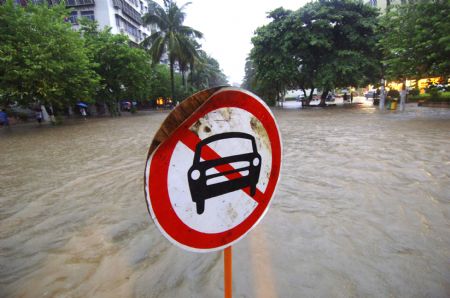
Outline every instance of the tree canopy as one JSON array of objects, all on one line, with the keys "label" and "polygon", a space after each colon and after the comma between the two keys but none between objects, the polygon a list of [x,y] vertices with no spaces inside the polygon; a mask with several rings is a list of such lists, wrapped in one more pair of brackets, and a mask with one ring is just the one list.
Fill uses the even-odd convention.
[{"label": "tree canopy", "polygon": [[273,20],[268,25],[258,28],[252,40],[253,46],[250,56],[255,72],[254,81],[261,86],[267,86],[261,90],[274,89],[276,94],[266,94],[278,98],[289,88],[313,89],[319,86],[325,93],[333,88],[339,87],[363,85],[376,80],[380,76],[379,55],[376,47],[377,37],[377,10],[360,2],[348,0],[320,0],[307,4],[296,11],[290,11],[280,8],[273,11],[267,16]]},{"label": "tree canopy", "polygon": [[58,107],[74,103],[78,100],[89,100],[94,93],[100,77],[92,70],[88,56],[88,50],[77,32],[72,30],[70,23],[65,23],[64,19],[67,15],[67,10],[61,5],[50,7],[30,4],[24,7],[15,4],[10,0],[0,6],[0,91],[2,104],[8,104],[15,101],[24,105],[34,104],[38,103]]},{"label": "tree canopy", "polygon": [[96,22],[85,20],[81,25],[81,29],[94,69],[100,78],[100,85],[97,89],[95,98],[98,103],[106,103],[112,114],[117,113],[118,101],[124,99],[129,99],[142,100],[147,98],[150,92],[149,86],[152,75],[151,62],[144,50],[129,46],[129,39],[124,35],[113,35],[110,28],[106,28],[99,30]]},{"label": "tree canopy", "polygon": [[415,1],[411,3],[395,6],[391,6],[388,12],[381,18],[382,32],[380,44],[384,57],[383,61],[385,66],[386,75],[388,79],[401,79],[412,78],[417,79],[425,77],[434,76],[446,77],[450,75],[450,1]]}]

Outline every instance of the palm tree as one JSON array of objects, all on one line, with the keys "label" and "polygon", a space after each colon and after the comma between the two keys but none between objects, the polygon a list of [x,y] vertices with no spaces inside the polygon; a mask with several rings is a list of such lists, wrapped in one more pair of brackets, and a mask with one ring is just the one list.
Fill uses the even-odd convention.
[{"label": "palm tree", "polygon": [[196,66],[194,71],[193,65],[189,68],[191,68],[190,77],[191,85],[199,89],[209,88],[218,86],[227,85],[228,83],[226,76],[221,70],[218,61],[212,57],[202,50],[199,50],[199,58],[194,60]]},{"label": "palm tree", "polygon": [[148,48],[151,56],[154,62],[158,63],[165,52],[167,53],[170,69],[171,89],[171,93],[173,100],[175,91],[174,82],[174,68],[175,62],[185,65],[186,61],[189,61],[198,56],[193,39],[203,37],[202,33],[188,26],[183,25],[185,17],[184,9],[190,2],[178,7],[175,1],[169,0],[164,0],[164,8],[154,1],[149,0],[149,11],[143,17],[144,24],[149,25],[156,25],[159,29],[142,42],[143,46]]}]

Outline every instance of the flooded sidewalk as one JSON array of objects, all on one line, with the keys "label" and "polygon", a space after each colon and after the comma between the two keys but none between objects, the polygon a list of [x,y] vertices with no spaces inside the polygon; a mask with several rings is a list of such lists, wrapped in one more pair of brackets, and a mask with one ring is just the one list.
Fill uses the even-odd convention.
[{"label": "flooded sidewalk", "polygon": [[[235,297],[430,297],[450,297],[450,110],[407,106],[405,112],[380,112],[370,105],[358,104],[345,107],[274,110],[282,135],[284,155],[280,184],[268,213],[259,225],[234,247],[233,289]],[[223,297],[223,267],[221,253],[198,254],[185,252],[170,244],[159,232],[147,213],[143,190],[143,177],[147,152],[151,139],[168,112],[159,112],[146,115],[71,122],[61,126],[27,127],[0,131],[0,297]]]}]

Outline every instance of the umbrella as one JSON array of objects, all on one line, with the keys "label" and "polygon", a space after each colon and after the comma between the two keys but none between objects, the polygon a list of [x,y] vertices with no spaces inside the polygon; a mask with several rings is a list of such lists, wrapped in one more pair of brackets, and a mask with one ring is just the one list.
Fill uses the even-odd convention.
[{"label": "umbrella", "polygon": [[80,107],[86,108],[89,106],[87,104],[80,102],[76,104],[76,105]]}]

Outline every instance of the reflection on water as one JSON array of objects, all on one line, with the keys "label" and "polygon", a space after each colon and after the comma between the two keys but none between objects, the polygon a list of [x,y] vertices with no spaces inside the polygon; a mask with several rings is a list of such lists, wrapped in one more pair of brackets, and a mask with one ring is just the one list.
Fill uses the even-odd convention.
[{"label": "reflection on water", "polygon": [[[369,106],[357,109],[340,108],[297,110],[276,110],[284,144],[284,162],[281,181],[270,211],[258,227],[234,247],[234,295],[246,297],[349,296],[418,296],[449,297],[450,291],[450,110],[407,107],[406,113],[379,113]],[[198,254],[185,252],[173,246],[161,236],[147,214],[144,198],[142,180],[146,154],[150,140],[166,114],[155,113],[146,115],[68,123],[60,127],[15,127],[0,132],[0,297],[68,296],[87,297],[219,297],[223,295],[223,267],[220,253]]]}]

